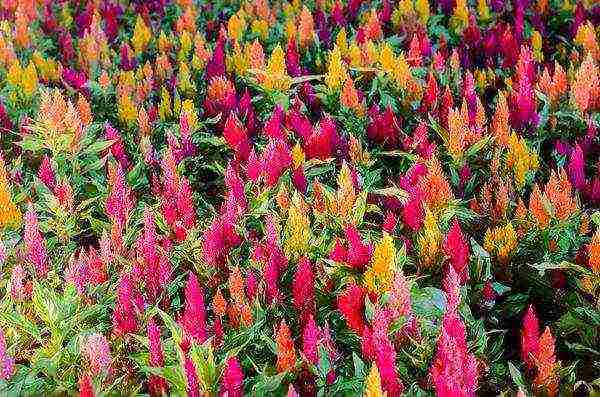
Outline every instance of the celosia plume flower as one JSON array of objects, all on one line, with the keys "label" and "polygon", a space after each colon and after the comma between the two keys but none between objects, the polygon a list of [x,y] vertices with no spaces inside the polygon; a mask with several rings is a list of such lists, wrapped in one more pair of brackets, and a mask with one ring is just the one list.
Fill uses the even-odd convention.
[{"label": "celosia plume flower", "polygon": [[[153,319],[150,319],[147,326],[147,332],[149,344],[149,364],[153,367],[159,368],[164,366],[164,356],[161,339],[161,333],[160,329]],[[168,389],[167,383],[165,379],[155,375],[151,375],[148,380],[150,392],[154,396],[160,396],[167,393]]]},{"label": "celosia plume flower", "polygon": [[203,343],[206,339],[206,309],[205,309],[203,292],[194,273],[190,271],[185,290],[185,303],[184,310],[180,318],[180,322],[187,335],[199,343]]},{"label": "celosia plume flower", "polygon": [[86,337],[81,347],[82,354],[86,357],[88,366],[91,374],[96,375],[102,373],[107,373],[110,369],[112,360],[108,341],[104,335],[95,333]]},{"label": "celosia plume flower", "polygon": [[226,360],[225,368],[222,381],[222,387],[223,391],[227,393],[228,396],[235,397],[241,397],[243,394],[243,385],[244,377],[242,369],[238,360],[236,357],[231,357]]},{"label": "celosia plume flower", "polygon": [[39,229],[37,215],[33,206],[34,205],[30,203],[24,219],[25,224],[24,239],[26,246],[27,260],[34,268],[38,277],[45,277],[50,269],[50,261],[47,254],[45,241]]},{"label": "celosia plume flower", "polygon": [[277,362],[276,366],[279,373],[294,370],[296,363],[296,352],[294,347],[294,343],[291,337],[291,333],[289,328],[285,321],[282,321],[277,330],[275,339],[277,347]]}]

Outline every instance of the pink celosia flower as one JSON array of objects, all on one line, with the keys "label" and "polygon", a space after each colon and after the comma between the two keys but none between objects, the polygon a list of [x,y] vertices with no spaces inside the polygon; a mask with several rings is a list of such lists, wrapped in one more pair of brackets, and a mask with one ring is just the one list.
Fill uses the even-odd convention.
[{"label": "pink celosia flower", "polygon": [[321,332],[317,326],[311,313],[309,316],[303,331],[303,337],[302,341],[303,353],[308,362],[314,365],[318,365],[319,358],[318,345],[321,338]]},{"label": "pink celosia flower", "polygon": [[194,273],[190,271],[185,289],[185,303],[184,310],[180,318],[180,322],[187,335],[193,338],[196,342],[203,343],[206,339],[206,315],[203,292]]},{"label": "pink celosia flower", "polygon": [[478,378],[477,361],[472,353],[468,352],[465,326],[458,313],[458,306],[460,302],[459,278],[451,265],[444,281],[444,286],[447,296],[447,305],[442,324],[441,333],[437,343],[437,352],[430,372],[437,395],[445,397],[458,396],[475,396],[478,385]]},{"label": "pink celosia flower", "polygon": [[269,138],[276,140],[285,140],[286,136],[286,131],[282,128],[283,116],[284,116],[282,107],[280,105],[276,105],[271,115],[265,124],[264,129],[264,135]]},{"label": "pink celosia flower", "polygon": [[523,322],[521,332],[521,358],[525,364],[530,370],[536,367],[535,359],[537,353],[540,334],[539,326],[539,322],[532,304],[528,308],[526,313],[523,318]]},{"label": "pink celosia flower", "polygon": [[320,122],[318,126],[314,128],[312,133],[305,143],[304,148],[307,159],[311,159],[315,158],[323,160],[334,156],[339,139],[336,125],[334,120],[330,117],[326,115]]},{"label": "pink celosia flower", "polygon": [[315,308],[314,276],[310,260],[306,257],[302,257],[299,261],[292,285],[293,303],[299,314],[301,324],[305,323],[310,315],[314,315]]},{"label": "pink celosia flower", "polygon": [[394,347],[388,336],[390,320],[389,315],[385,309],[377,308],[374,314],[372,332],[370,338],[366,338],[365,344],[371,342],[372,346],[370,349],[380,374],[383,390],[387,392],[389,396],[400,396],[404,388],[398,375],[395,364],[396,354]]},{"label": "pink celosia flower", "polygon": [[16,301],[20,301],[24,300],[26,296],[26,292],[24,287],[25,271],[21,264],[16,264],[11,271],[11,276],[8,284],[8,288],[10,292],[12,298]]},{"label": "pink celosia flower", "polygon": [[120,166],[124,169],[129,169],[129,161],[123,140],[119,131],[115,128],[109,123],[106,123],[105,128],[105,139],[110,141],[114,141],[110,147],[110,151],[113,157],[119,162]]},{"label": "pink celosia flower", "polygon": [[241,397],[243,394],[243,382],[244,378],[242,369],[238,360],[236,357],[229,357],[226,363],[222,381],[222,388],[224,392],[226,392],[228,397]]},{"label": "pink celosia flower", "polygon": [[444,252],[449,258],[450,264],[454,269],[460,279],[461,283],[465,283],[469,278],[468,268],[469,256],[470,258],[469,248],[459,224],[456,218],[452,223],[444,242]]},{"label": "pink celosia flower", "polygon": [[[149,345],[149,365],[159,368],[164,366],[164,358],[162,346],[160,329],[152,318],[148,323],[147,330]],[[167,393],[168,388],[166,380],[160,376],[151,375],[148,382],[151,395],[154,396],[160,396]]]},{"label": "pink celosia flower", "polygon": [[246,167],[246,174],[248,179],[254,182],[258,181],[262,173],[262,165],[254,149],[252,149],[249,155]]},{"label": "pink celosia flower", "polygon": [[34,209],[33,204],[30,203],[27,211],[25,215],[25,224],[24,239],[26,246],[26,260],[35,268],[36,272],[39,277],[45,277],[49,269],[49,261],[46,250],[45,242],[39,230],[37,216]]},{"label": "pink celosia flower", "polygon": [[397,223],[397,219],[395,213],[389,210],[386,214],[384,221],[382,225],[382,229],[389,234],[393,234],[395,230]]},{"label": "pink celosia flower", "polygon": [[279,285],[279,278],[281,270],[287,267],[287,258],[279,246],[275,246],[270,255],[264,270],[264,278],[266,286],[267,302],[270,303],[277,302],[280,296]]},{"label": "pink celosia flower", "polygon": [[365,328],[364,313],[365,304],[364,302],[365,294],[364,290],[355,283],[351,283],[347,287],[343,294],[338,297],[338,307],[348,325],[348,327],[361,336],[364,326]]},{"label": "pink celosia flower", "polygon": [[45,155],[38,170],[38,176],[41,181],[51,190],[54,188],[56,179],[54,170],[49,157]]},{"label": "pink celosia flower", "polygon": [[97,333],[95,333],[86,337],[81,347],[81,353],[85,356],[89,368],[92,375],[96,375],[109,372],[112,360],[108,342],[105,336]]},{"label": "pink celosia flower", "polygon": [[186,393],[188,397],[201,397],[199,386],[198,376],[196,371],[196,367],[194,363],[190,357],[186,357],[184,363],[184,369],[186,381]]},{"label": "pink celosia flower", "polygon": [[114,332],[118,335],[122,335],[135,332],[137,329],[137,320],[135,304],[135,293],[132,279],[128,273],[124,273],[121,277],[117,289],[117,302],[114,309],[113,316],[113,322]]},{"label": "pink celosia flower", "polygon": [[586,184],[585,167],[585,161],[584,154],[579,144],[577,144],[572,151],[569,161],[567,170],[571,181],[573,185],[577,190],[581,191],[585,188]]},{"label": "pink celosia flower", "polygon": [[246,128],[244,126],[240,121],[235,113],[231,112],[225,122],[223,133],[226,142],[235,153],[236,157],[242,160],[247,160],[250,152],[251,146]]},{"label": "pink celosia flower", "polygon": [[263,162],[262,167],[265,178],[265,183],[269,186],[275,186],[278,182],[280,177],[288,167],[290,167],[292,163],[292,159],[290,150],[288,146],[284,141],[271,139],[268,144],[263,153]]},{"label": "pink celosia flower", "polygon": [[125,180],[123,170],[119,164],[113,166],[109,166],[108,177],[109,188],[110,192],[106,200],[106,212],[108,216],[118,227],[121,232],[123,230],[129,218],[130,213],[134,206],[135,205],[132,192]]},{"label": "pink celosia flower", "polygon": [[335,243],[329,255],[330,259],[336,262],[345,262],[346,260],[347,254],[347,250],[342,244],[339,238],[337,238]]},{"label": "pink celosia flower", "polygon": [[88,265],[86,262],[83,254],[80,254],[78,258],[74,257],[70,259],[64,275],[65,282],[73,284],[77,290],[78,294],[84,294],[88,283],[90,281],[90,277]]},{"label": "pink celosia flower", "polygon": [[300,57],[298,53],[296,41],[292,35],[288,41],[286,55],[286,63],[288,74],[292,77],[297,77],[302,74],[300,64]]},{"label": "pink celosia flower", "polygon": [[14,358],[8,355],[5,337],[3,330],[0,329],[0,378],[6,381],[11,378],[14,372]]},{"label": "pink celosia flower", "polygon": [[249,303],[250,302],[254,301],[255,298],[258,290],[258,280],[254,272],[250,271],[249,270],[246,280],[246,292]]},{"label": "pink celosia flower", "polygon": [[363,243],[360,234],[354,225],[349,225],[344,228],[344,232],[348,246],[346,259],[346,263],[351,267],[357,269],[364,269],[370,260],[371,256],[372,248],[370,245]]}]

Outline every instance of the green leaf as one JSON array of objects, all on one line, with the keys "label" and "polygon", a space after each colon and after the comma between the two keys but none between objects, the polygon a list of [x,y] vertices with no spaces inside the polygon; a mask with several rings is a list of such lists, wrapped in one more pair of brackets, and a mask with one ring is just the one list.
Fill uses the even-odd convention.
[{"label": "green leaf", "polygon": [[515,384],[516,385],[523,390],[527,390],[527,388],[522,374],[519,370],[513,363],[509,361],[508,363],[509,371],[511,378]]}]

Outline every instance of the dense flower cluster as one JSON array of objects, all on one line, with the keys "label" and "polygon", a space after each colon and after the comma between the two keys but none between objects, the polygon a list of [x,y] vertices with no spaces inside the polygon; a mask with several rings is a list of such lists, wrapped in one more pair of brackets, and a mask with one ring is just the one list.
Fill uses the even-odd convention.
[{"label": "dense flower cluster", "polygon": [[311,2],[280,0],[201,1],[197,0],[4,0],[0,2],[0,278],[0,395],[20,395],[281,396],[437,396],[598,394],[600,329],[600,4],[593,0],[318,0]]}]

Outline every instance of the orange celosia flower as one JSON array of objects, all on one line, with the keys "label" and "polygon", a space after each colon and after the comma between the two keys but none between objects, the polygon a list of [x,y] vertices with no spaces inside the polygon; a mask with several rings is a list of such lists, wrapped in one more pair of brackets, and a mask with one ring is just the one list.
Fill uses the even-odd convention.
[{"label": "orange celosia flower", "polygon": [[369,15],[369,17],[364,27],[365,36],[368,40],[372,40],[374,41],[378,40],[383,37],[383,33],[376,9],[372,9]]},{"label": "orange celosia flower", "polygon": [[575,200],[572,196],[572,186],[564,170],[562,169],[557,173],[552,170],[550,178],[545,188],[545,195],[552,205],[554,210],[554,216],[560,220],[565,220],[575,212],[576,212],[578,208]]},{"label": "orange celosia flower", "polygon": [[593,108],[600,92],[600,79],[598,75],[598,67],[589,52],[585,59],[581,64],[579,69],[576,74],[575,79],[571,87],[571,96],[573,101],[581,112],[585,114],[589,110]]},{"label": "orange celosia flower", "polygon": [[340,172],[337,179],[338,185],[338,189],[336,193],[336,198],[333,203],[331,213],[335,214],[345,221],[349,221],[353,217],[354,213],[352,210],[356,200],[356,194],[352,178],[351,172],[346,162],[343,162]]},{"label": "orange celosia flower", "polygon": [[510,134],[509,113],[508,107],[506,99],[504,92],[500,91],[498,97],[498,101],[496,105],[496,110],[493,118],[492,125],[492,129],[497,143],[502,147],[507,147]]},{"label": "orange celosia flower", "polygon": [[555,341],[548,326],[539,339],[539,344],[536,358],[537,374],[533,382],[536,389],[545,393],[550,397],[555,397],[558,393],[558,377],[556,373],[557,366],[555,354]]},{"label": "orange celosia flower", "polygon": [[251,69],[262,70],[265,65],[265,58],[263,48],[259,41],[256,38],[252,43],[246,46],[246,56],[249,62],[249,66]]},{"label": "orange celosia flower", "polygon": [[449,183],[444,172],[443,171],[441,163],[435,154],[429,160],[427,164],[427,173],[421,180],[421,188],[424,194],[425,201],[434,214],[439,214],[454,197]]},{"label": "orange celosia flower", "polygon": [[559,63],[555,61],[555,68],[553,77],[551,90],[552,94],[552,97],[558,99],[567,92],[568,88],[568,82],[566,74],[563,68]]},{"label": "orange celosia flower", "polygon": [[293,341],[291,338],[291,332],[284,319],[278,329],[276,337],[277,351],[277,361],[276,366],[279,373],[294,370],[296,363],[296,354]]},{"label": "orange celosia flower", "polygon": [[21,213],[12,200],[10,193],[7,175],[3,158],[0,153],[0,229],[7,227],[13,227],[18,225],[21,219]]},{"label": "orange celosia flower", "polygon": [[308,8],[304,5],[298,19],[298,43],[301,48],[305,48],[313,42],[315,34],[314,27],[314,23],[312,15]]},{"label": "orange celosia flower", "polygon": [[218,289],[213,299],[213,309],[216,315],[220,317],[222,317],[225,315],[227,307],[227,303],[225,299],[222,294],[220,289]]},{"label": "orange celosia flower", "polygon": [[470,134],[469,117],[466,103],[464,100],[461,109],[450,109],[448,115],[448,135],[447,139],[448,151],[455,161],[459,162],[462,160],[464,152],[469,143],[468,138]]},{"label": "orange celosia flower", "polygon": [[358,95],[358,93],[354,85],[353,79],[349,77],[345,82],[340,96],[340,101],[342,105],[355,111],[358,116],[364,115],[365,111],[364,107],[360,101]]},{"label": "orange celosia flower", "polygon": [[588,246],[588,262],[589,266],[595,274],[600,275],[600,228],[594,234]]},{"label": "orange celosia flower", "polygon": [[384,232],[382,238],[375,246],[369,267],[364,275],[364,284],[368,291],[381,295],[387,292],[391,287],[394,279],[395,271],[395,263],[396,249],[392,237],[388,234]]},{"label": "orange celosia flower", "polygon": [[534,184],[532,192],[530,196],[529,209],[537,223],[540,228],[544,229],[549,224],[550,220],[550,216],[548,212],[544,203],[547,200],[541,192],[537,184]]}]

